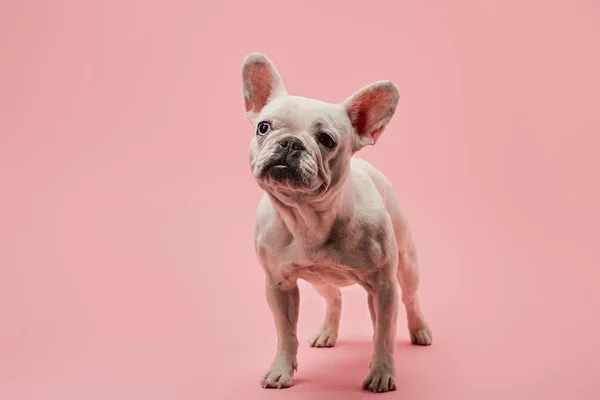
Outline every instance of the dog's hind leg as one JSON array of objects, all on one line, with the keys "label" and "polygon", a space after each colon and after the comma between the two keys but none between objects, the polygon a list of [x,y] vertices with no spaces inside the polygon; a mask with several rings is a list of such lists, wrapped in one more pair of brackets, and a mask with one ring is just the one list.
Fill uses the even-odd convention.
[{"label": "dog's hind leg", "polygon": [[432,333],[426,321],[420,306],[418,294],[419,280],[419,266],[416,249],[405,218],[395,198],[388,202],[388,211],[392,219],[395,234],[398,246],[399,258],[397,276],[398,282],[401,288],[401,298],[406,310],[409,331],[412,343],[414,344],[427,346],[432,344]]},{"label": "dog's hind leg", "polygon": [[400,252],[399,257],[399,262],[397,276],[399,284],[402,290],[402,301],[405,306],[407,317],[409,330],[412,344],[422,345],[427,346],[432,344],[432,334],[420,307],[418,295],[417,291],[419,283],[418,261],[414,255],[404,255]]},{"label": "dog's hind leg", "polygon": [[342,298],[340,289],[334,286],[327,284],[312,284],[316,291],[325,299],[326,305],[326,314],[325,319],[321,327],[311,338],[309,342],[311,347],[333,347],[335,344],[338,336],[339,324],[341,316],[341,312]]}]

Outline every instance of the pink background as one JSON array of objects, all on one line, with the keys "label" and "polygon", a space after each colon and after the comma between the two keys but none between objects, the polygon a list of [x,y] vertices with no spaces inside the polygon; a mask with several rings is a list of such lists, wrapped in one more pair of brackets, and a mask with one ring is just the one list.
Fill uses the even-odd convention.
[{"label": "pink background", "polygon": [[247,52],[263,51],[277,64],[290,93],[339,102],[363,85],[379,79],[395,80],[403,94],[397,114],[378,145],[361,153],[392,179],[412,226],[422,261],[422,303],[435,334],[431,348],[411,347],[403,321],[398,338],[398,391],[380,397],[404,399],[600,399],[600,351],[598,231],[600,225],[599,186],[600,1],[560,1],[291,1],[39,1],[13,0],[0,4],[0,399],[301,399],[368,398],[359,388],[368,368],[371,328],[365,295],[360,288],[346,289],[339,348],[311,350],[306,343],[324,315],[321,301],[307,285],[301,285],[300,352],[296,386],[286,391],[263,391],[258,381],[274,355],[275,329],[263,293],[263,274],[254,257],[252,238],[254,210],[261,194],[248,169],[247,150],[253,131],[243,115],[239,66]]}]

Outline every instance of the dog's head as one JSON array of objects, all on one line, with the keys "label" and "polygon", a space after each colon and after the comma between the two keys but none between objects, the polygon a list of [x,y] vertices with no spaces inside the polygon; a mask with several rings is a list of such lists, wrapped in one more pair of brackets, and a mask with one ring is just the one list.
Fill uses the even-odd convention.
[{"label": "dog's head", "polygon": [[326,193],[342,185],[348,173],[351,156],[361,148],[375,143],[392,117],[398,102],[399,96],[396,86],[388,81],[376,82],[359,90],[342,103],[332,104],[312,99],[288,95],[278,72],[269,59],[260,53],[254,53],[245,58],[242,69],[243,91],[247,118],[253,123],[254,133],[250,148],[250,165],[255,178],[261,187],[271,193],[278,192],[290,195],[317,195]]}]

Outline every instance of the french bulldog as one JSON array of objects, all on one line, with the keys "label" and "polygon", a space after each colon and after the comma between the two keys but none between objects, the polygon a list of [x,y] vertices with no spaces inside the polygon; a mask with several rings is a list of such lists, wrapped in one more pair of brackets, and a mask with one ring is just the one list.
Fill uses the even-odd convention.
[{"label": "french bulldog", "polygon": [[374,348],[368,375],[362,384],[363,389],[375,392],[395,391],[395,352],[397,317],[400,297],[405,307],[412,344],[427,346],[432,343],[432,333],[421,310],[418,297],[419,271],[416,250],[404,215],[387,178],[369,163],[353,157],[364,146],[375,144],[394,114],[399,98],[398,88],[391,81],[379,81],[364,87],[339,104],[333,104],[313,99],[288,95],[277,69],[267,57],[260,53],[252,53],[245,58],[242,67],[242,82],[246,116],[252,123],[254,130],[249,152],[250,167],[256,181],[265,193],[257,209],[254,239],[257,256],[266,276],[266,298],[274,317],[277,334],[277,350],[273,362],[261,379],[262,388],[286,388],[291,386],[293,375],[297,367],[299,297],[298,278],[309,282],[326,302],[326,314],[323,324],[309,341],[310,347],[333,347],[337,341],[342,301],[340,288],[354,284],[362,286],[368,294],[368,304],[374,329]]}]

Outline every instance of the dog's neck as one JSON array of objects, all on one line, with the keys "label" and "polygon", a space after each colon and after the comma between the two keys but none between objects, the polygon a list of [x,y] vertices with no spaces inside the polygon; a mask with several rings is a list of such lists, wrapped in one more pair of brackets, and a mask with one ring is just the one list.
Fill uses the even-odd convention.
[{"label": "dog's neck", "polygon": [[325,193],[313,196],[309,195],[295,196],[276,191],[267,192],[275,208],[293,237],[306,249],[316,249],[326,244],[338,219],[348,219],[353,213],[352,191],[349,182]]}]

